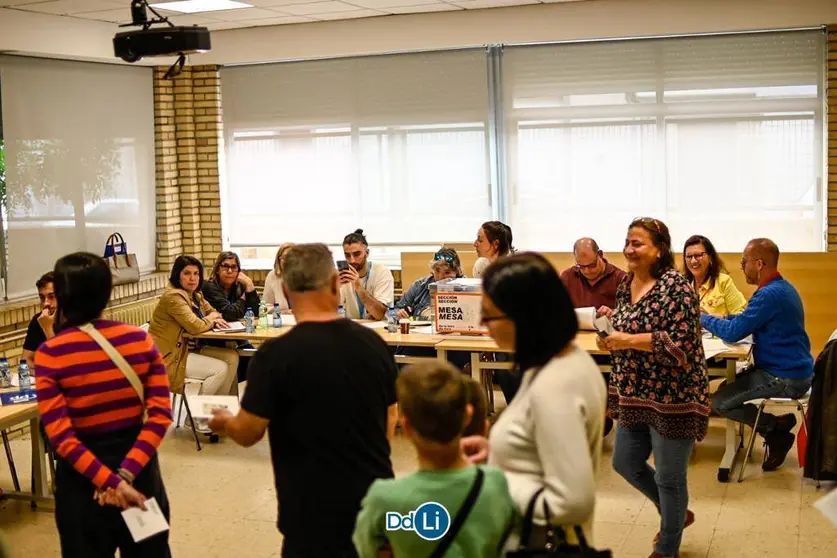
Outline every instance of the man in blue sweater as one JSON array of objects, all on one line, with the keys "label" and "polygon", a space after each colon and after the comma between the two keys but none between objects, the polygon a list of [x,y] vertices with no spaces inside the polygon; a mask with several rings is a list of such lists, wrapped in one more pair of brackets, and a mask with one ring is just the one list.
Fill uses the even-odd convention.
[{"label": "man in blue sweater", "polygon": [[[726,342],[735,343],[752,334],[754,342],[753,354],[755,365],[738,375],[736,381],[721,388],[712,397],[711,406],[719,414],[754,427],[758,408],[746,401],[770,397],[801,397],[811,387],[813,373],[813,361],[810,351],[810,341],[805,330],[803,305],[797,290],[782,277],[778,270],[779,250],[776,244],[768,239],[753,239],[745,248],[741,263],[748,284],[759,285],[742,314],[724,318],[702,315],[701,322],[703,327]],[[757,432],[765,438],[768,456],[761,467],[766,471],[776,470],[783,463],[794,442],[792,431],[796,424],[796,417],[792,413],[777,417],[768,413],[762,413]]]}]

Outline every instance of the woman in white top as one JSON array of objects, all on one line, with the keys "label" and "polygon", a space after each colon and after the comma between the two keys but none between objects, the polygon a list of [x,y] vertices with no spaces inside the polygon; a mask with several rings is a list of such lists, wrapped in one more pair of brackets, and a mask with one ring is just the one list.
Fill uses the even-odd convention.
[{"label": "woman in white top", "polygon": [[475,463],[485,459],[505,470],[511,495],[523,515],[534,496],[535,523],[534,540],[542,543],[545,537],[544,501],[548,507],[552,524],[571,528],[565,530],[571,543],[576,540],[571,526],[581,526],[589,544],[593,544],[592,530],[597,472],[599,468],[607,393],[600,371],[591,357],[573,341],[579,327],[572,303],[555,270],[547,260],[538,254],[525,253],[509,257],[491,266],[483,277],[482,320],[499,346],[514,353],[518,367],[525,371],[519,392],[494,425],[488,440],[478,436],[463,439],[463,450]]},{"label": "woman in white top", "polygon": [[282,276],[286,254],[294,244],[292,243],[284,243],[279,248],[276,254],[273,270],[268,273],[265,280],[263,298],[266,304],[271,305],[278,304],[282,311],[290,310],[288,301],[284,294],[282,284]]},{"label": "woman in white top", "polygon": [[512,241],[512,231],[509,226],[499,221],[490,221],[483,224],[478,231],[477,239],[474,243],[474,247],[477,253],[478,258],[473,267],[473,278],[481,278],[490,264],[495,262],[500,258],[514,252]]}]

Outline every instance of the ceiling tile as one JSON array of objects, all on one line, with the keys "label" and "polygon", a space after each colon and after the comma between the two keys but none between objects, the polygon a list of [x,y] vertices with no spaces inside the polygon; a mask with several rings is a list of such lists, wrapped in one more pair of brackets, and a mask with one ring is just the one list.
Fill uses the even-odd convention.
[{"label": "ceiling tile", "polygon": [[[254,8],[243,8],[228,10],[222,10],[210,12],[203,12],[199,15],[205,15],[219,21],[244,21],[268,18],[272,18],[281,17],[276,13],[266,9],[252,7]],[[167,15],[172,15],[171,12],[163,12]]]},{"label": "ceiling tile", "polygon": [[290,16],[285,17],[280,17],[230,22],[215,22],[206,26],[212,31],[235,29],[250,28],[262,26],[278,25],[282,25],[300,23],[310,23],[314,21],[306,17]]},{"label": "ceiling tile", "polygon": [[[77,14],[72,17],[75,17],[85,19],[103,21],[113,23],[130,23],[131,19],[130,10],[120,9],[109,9],[111,10],[106,10],[87,12],[81,14]],[[123,29],[123,31],[127,31],[129,29]]]},{"label": "ceiling tile", "polygon": [[358,10],[358,7],[343,2],[335,1],[324,1],[315,3],[299,4],[272,8],[276,11],[279,11],[294,15],[329,14],[338,12]]},{"label": "ceiling tile", "polygon": [[[294,5],[316,3],[319,1],[326,1],[324,0],[242,0],[259,7],[278,7]],[[4,0],[0,0],[1,3]]]},{"label": "ceiling tile", "polygon": [[565,3],[576,2],[587,1],[585,0],[541,0],[542,3]]},{"label": "ceiling tile", "polygon": [[43,2],[35,4],[28,4],[15,7],[23,10],[56,15],[64,15],[100,11],[121,9],[125,15],[124,19],[131,20],[129,3],[122,4],[114,0],[54,0],[47,2]]},{"label": "ceiling tile", "polygon": [[535,4],[539,4],[539,0],[448,0],[453,4],[468,9],[480,9],[495,8],[511,6]]},{"label": "ceiling tile", "polygon": [[24,6],[41,3],[46,3],[51,0],[0,0],[0,7],[9,7],[13,6],[16,7]]},{"label": "ceiling tile", "polygon": [[219,22],[218,18],[213,16],[214,12],[209,12],[198,14],[173,14],[160,12],[161,14],[169,18],[170,22],[177,26],[189,26],[196,25],[205,26],[211,23]]},{"label": "ceiling tile", "polygon": [[383,16],[388,15],[380,11],[370,10],[356,10],[352,11],[347,11],[324,14],[311,14],[309,17],[313,19],[324,21],[347,19],[354,19],[370,17]]},{"label": "ceiling tile", "polygon": [[[398,7],[382,8],[381,10],[389,13],[396,14],[424,13],[431,12],[452,11],[461,10],[464,8],[450,4],[441,3],[437,4],[430,4],[414,5]],[[411,0],[414,2],[417,0]]]},{"label": "ceiling tile", "polygon": [[418,4],[443,5],[443,3],[437,0],[346,0],[351,3],[351,4],[365,8],[374,9],[384,11],[391,11],[387,8],[415,5]]}]

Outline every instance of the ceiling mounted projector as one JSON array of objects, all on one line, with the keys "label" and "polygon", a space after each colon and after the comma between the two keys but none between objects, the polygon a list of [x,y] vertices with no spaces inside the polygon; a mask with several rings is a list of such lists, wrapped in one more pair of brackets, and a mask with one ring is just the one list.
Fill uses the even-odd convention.
[{"label": "ceiling mounted projector", "polygon": [[[186,55],[205,52],[211,50],[210,33],[207,28],[195,26],[187,27],[175,26],[169,20],[147,4],[147,0],[132,0],[131,5],[132,22],[119,27],[141,27],[141,29],[116,33],[113,39],[114,52],[115,56],[129,63],[134,63],[145,57],[168,56],[178,56],[178,60],[169,71],[167,78],[176,76],[185,63]],[[151,11],[157,18],[148,20],[147,10]],[[159,23],[161,27],[151,27]]]}]

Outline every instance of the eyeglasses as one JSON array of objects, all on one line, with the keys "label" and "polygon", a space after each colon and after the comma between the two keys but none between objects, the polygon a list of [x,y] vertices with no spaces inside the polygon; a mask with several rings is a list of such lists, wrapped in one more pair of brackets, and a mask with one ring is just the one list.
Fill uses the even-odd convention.
[{"label": "eyeglasses", "polygon": [[703,259],[706,255],[706,252],[700,252],[702,253],[697,253],[689,255],[685,255],[684,257],[686,261],[693,260],[698,261]]},{"label": "eyeglasses", "polygon": [[762,261],[760,262],[764,263],[763,260],[759,259],[753,259],[749,260],[745,258],[742,258],[740,264],[743,270],[747,263],[752,262],[757,262]]},{"label": "eyeglasses", "polygon": [[599,262],[599,257],[597,254],[595,259],[592,263],[588,264],[583,264],[577,263],[575,264],[578,269],[583,270],[592,270],[596,268]]},{"label": "eyeglasses", "polygon": [[239,270],[239,266],[232,264],[220,264],[219,268],[225,271],[234,272]]}]

